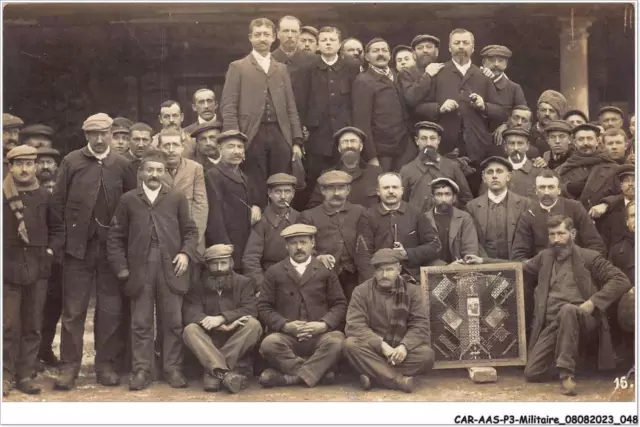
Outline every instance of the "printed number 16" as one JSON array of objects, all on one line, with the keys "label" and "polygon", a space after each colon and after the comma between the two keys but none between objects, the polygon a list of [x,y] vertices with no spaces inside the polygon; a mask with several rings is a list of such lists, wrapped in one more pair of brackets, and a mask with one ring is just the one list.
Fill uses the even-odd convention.
[{"label": "printed number 16", "polygon": [[620,388],[621,389],[626,389],[630,386],[629,385],[625,376],[621,376],[623,377],[616,377],[614,381],[616,390]]}]

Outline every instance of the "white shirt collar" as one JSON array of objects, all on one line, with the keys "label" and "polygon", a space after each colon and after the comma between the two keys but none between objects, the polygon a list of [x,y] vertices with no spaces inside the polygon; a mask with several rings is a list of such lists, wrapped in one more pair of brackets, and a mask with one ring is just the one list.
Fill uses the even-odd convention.
[{"label": "white shirt collar", "polygon": [[518,170],[522,168],[526,162],[528,160],[526,155],[524,155],[522,161],[518,163],[514,163],[510,156],[508,159],[511,164],[513,168],[513,170]]},{"label": "white shirt collar", "polygon": [[218,159],[214,159],[212,158],[207,156],[207,158],[210,162],[214,164],[218,164],[220,162],[221,158],[221,157],[216,158]]},{"label": "white shirt collar", "polygon": [[271,61],[271,53],[269,53],[265,56],[263,56],[256,51],[252,49],[252,54],[260,66],[264,71],[266,73],[268,72]]},{"label": "white shirt collar", "polygon": [[501,194],[496,196],[490,191],[487,192],[488,198],[493,202],[497,204],[501,203],[506,197],[509,189],[505,189]]},{"label": "white shirt collar", "polygon": [[541,203],[540,202],[540,207],[544,210],[548,211],[546,212],[551,212],[552,208],[556,205],[559,199],[555,199],[557,200],[550,206],[546,206]]},{"label": "white shirt collar", "polygon": [[306,261],[302,263],[298,263],[291,258],[290,257],[290,262],[300,275],[301,276],[303,275],[310,263],[312,259],[311,255]]},{"label": "white shirt collar", "polygon": [[458,64],[455,60],[452,59],[452,61],[455,66],[460,72],[463,76],[466,75],[466,74],[469,69],[471,65],[471,61],[469,61],[466,65],[462,65]]},{"label": "white shirt collar", "polygon": [[214,113],[214,117],[210,120],[207,120],[209,121],[202,119],[199,115],[197,119],[198,120],[198,124],[212,123],[216,121],[217,117]]},{"label": "white shirt collar", "polygon": [[335,64],[338,61],[339,57],[337,54],[334,59],[330,62],[326,61],[324,57],[322,55],[321,57],[323,62],[329,66],[331,66]]},{"label": "white shirt collar", "polygon": [[110,151],[110,146],[107,146],[107,148],[104,153],[99,154],[94,151],[90,145],[91,144],[87,144],[87,147],[91,154],[99,160],[101,161],[105,159],[108,155]]},{"label": "white shirt collar", "polygon": [[625,207],[634,202],[631,201],[631,200],[625,197],[624,198],[624,205]]},{"label": "white shirt collar", "polygon": [[151,190],[143,181],[142,186],[143,186],[143,190],[148,198],[152,203],[154,203],[157,197],[162,186],[160,186],[155,190]]},{"label": "white shirt collar", "polygon": [[503,72],[502,74],[493,80],[494,82],[495,83],[496,83],[502,79],[505,78],[505,73]]}]

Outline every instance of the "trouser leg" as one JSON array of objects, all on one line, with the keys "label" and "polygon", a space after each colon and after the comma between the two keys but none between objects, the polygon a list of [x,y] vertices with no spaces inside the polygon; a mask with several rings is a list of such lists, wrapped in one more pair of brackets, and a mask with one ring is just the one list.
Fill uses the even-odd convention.
[{"label": "trouser leg", "polygon": [[225,357],[214,343],[210,334],[202,328],[199,324],[191,323],[184,328],[182,335],[185,344],[193,353],[205,370],[206,373],[212,374],[215,369],[229,370]]},{"label": "trouser leg", "polygon": [[292,162],[292,147],[285,139],[278,124],[270,124],[267,128],[268,153],[267,176],[268,176],[278,173],[284,173],[291,174]]},{"label": "trouser leg", "polygon": [[555,351],[556,359],[556,367],[568,374],[575,374],[578,358],[581,338],[587,338],[597,332],[597,324],[595,318],[591,315],[580,310],[578,306],[570,304],[565,304],[560,309],[557,320],[558,324],[557,338]]},{"label": "trouser leg", "polygon": [[48,284],[46,279],[42,279],[31,285],[24,286],[22,292],[22,298],[20,306],[21,315],[20,346],[19,360],[17,366],[17,379],[29,379],[34,372],[41,340],[41,332],[43,312],[47,291]]},{"label": "trouser leg", "polygon": [[48,353],[52,353],[52,347],[56,332],[57,325],[61,317],[62,311],[62,292],[63,270],[62,263],[53,263],[51,269],[51,275],[49,279],[45,304],[43,311],[42,331],[42,335],[39,353],[41,357]]},{"label": "trouser leg", "polygon": [[359,285],[358,274],[356,273],[352,273],[346,270],[342,270],[338,276],[341,285],[346,299],[348,304],[350,300],[354,289]]},{"label": "trouser leg", "polygon": [[383,172],[389,172],[393,170],[394,164],[393,158],[388,156],[378,156],[378,159]]},{"label": "trouser leg", "polygon": [[[155,355],[154,346],[154,309],[156,297],[156,284],[154,279],[144,284],[139,293],[131,298],[131,331],[132,353],[132,370],[134,373],[141,371],[151,372]],[[147,268],[154,264],[151,258],[147,263]]]},{"label": "trouser leg", "polygon": [[368,376],[376,382],[387,388],[394,389],[401,374],[398,369],[390,365],[378,349],[374,349],[368,342],[363,342],[351,337],[345,340],[344,345],[344,354],[352,366],[360,373]]},{"label": "trouser leg", "polygon": [[[162,356],[163,370],[165,374],[177,370],[182,371],[183,357],[184,359],[182,335],[183,328],[182,319],[182,312],[183,296],[177,294],[172,291],[163,275],[162,280],[158,280],[158,314],[161,319],[162,330],[158,331],[162,336]],[[188,275],[188,272],[183,273]]]},{"label": "trouser leg", "polygon": [[425,344],[417,347],[407,353],[405,360],[397,366],[398,370],[405,376],[413,376],[423,374],[429,371],[433,366],[435,359],[435,355],[433,351],[429,346]]},{"label": "trouser leg", "polygon": [[269,135],[265,124],[261,124],[255,136],[250,143],[245,155],[246,158],[242,165],[242,168],[248,178],[250,185],[256,189],[255,194],[260,196],[259,205],[263,209],[267,203],[267,190],[266,181],[268,177],[268,163],[269,159],[268,144]]},{"label": "trouser leg", "polygon": [[293,337],[282,333],[271,333],[265,337],[260,346],[259,352],[264,359],[271,365],[283,373],[292,375],[296,374],[298,370],[305,360],[299,357],[296,350],[299,350],[302,344]]},{"label": "trouser leg", "polygon": [[262,334],[262,327],[259,321],[254,318],[250,318],[245,324],[234,331],[228,338],[224,344],[220,349],[220,351],[225,357],[227,365],[230,370],[235,370],[238,360],[242,358],[245,354],[253,349],[256,345]]},{"label": "trouser leg", "polygon": [[315,386],[323,377],[336,363],[342,353],[343,343],[345,339],[344,334],[338,331],[332,331],[320,335],[310,343],[313,347],[313,354],[305,361],[302,364],[297,373],[309,387]]},{"label": "trouser leg", "polygon": [[20,349],[20,331],[21,327],[20,320],[20,311],[22,295],[22,285],[4,282],[3,287],[3,363],[4,379],[13,380],[16,375],[16,363]]},{"label": "trouser leg", "polygon": [[524,371],[525,380],[532,382],[544,381],[552,378],[555,372],[554,359],[555,361],[555,352],[558,334],[558,325],[557,320],[546,325],[538,337],[536,343],[529,349],[527,360]]}]

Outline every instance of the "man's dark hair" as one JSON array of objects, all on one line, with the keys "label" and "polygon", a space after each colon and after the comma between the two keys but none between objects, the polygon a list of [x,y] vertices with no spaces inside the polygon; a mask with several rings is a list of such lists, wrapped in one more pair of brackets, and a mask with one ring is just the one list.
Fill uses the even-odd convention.
[{"label": "man's dark hair", "polygon": [[336,33],[338,37],[338,41],[342,40],[341,39],[341,32],[337,27],[331,26],[325,26],[319,29],[318,38],[319,40],[319,35],[324,32],[335,33]]},{"label": "man's dark hair", "polygon": [[553,215],[548,218],[547,223],[548,229],[556,228],[563,224],[564,224],[566,229],[570,231],[575,229],[573,221],[570,217],[562,215]]},{"label": "man's dark hair", "polygon": [[134,124],[129,128],[130,132],[137,131],[142,131],[147,132],[151,134],[153,133],[153,131],[151,127],[145,123],[141,122],[139,122]]},{"label": "man's dark hair", "polygon": [[174,100],[167,100],[162,103],[160,107],[161,109],[164,108],[169,108],[173,106],[174,105],[178,105],[179,108],[181,109],[181,108],[178,102]]},{"label": "man's dark hair", "polygon": [[141,166],[150,161],[154,162],[158,162],[162,163],[166,165],[167,160],[167,156],[165,152],[158,149],[153,148],[148,150],[147,150],[141,159]]},{"label": "man's dark hair", "polygon": [[554,178],[558,179],[559,182],[560,180],[559,176],[554,170],[548,169],[543,169],[543,170],[538,176],[538,177],[547,178]]},{"label": "man's dark hair", "polygon": [[274,36],[276,33],[276,29],[275,25],[272,21],[267,18],[257,18],[253,20],[252,20],[249,25],[249,33],[250,35],[255,27],[266,26],[272,29]]},{"label": "man's dark hair", "polygon": [[525,111],[529,111],[527,112],[533,113],[531,109],[528,106],[524,105],[517,105],[512,108],[511,113],[516,110]]}]

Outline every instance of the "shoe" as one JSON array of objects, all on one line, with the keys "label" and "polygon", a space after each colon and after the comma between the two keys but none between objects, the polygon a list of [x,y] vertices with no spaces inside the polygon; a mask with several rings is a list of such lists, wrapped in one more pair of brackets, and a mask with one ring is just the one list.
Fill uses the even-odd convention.
[{"label": "shoe", "polygon": [[284,386],[288,385],[284,375],[276,370],[271,368],[267,368],[267,369],[263,371],[259,378],[259,382],[262,387],[266,388],[270,388],[280,386]]},{"label": "shoe", "polygon": [[41,389],[32,379],[29,378],[18,381],[16,388],[26,394],[33,395],[41,394]]},{"label": "shoe", "polygon": [[402,376],[396,382],[397,389],[406,393],[412,393],[414,390],[415,386],[414,377]]},{"label": "shoe", "polygon": [[320,383],[324,385],[333,385],[335,381],[336,376],[334,371],[327,371],[321,380]]},{"label": "shoe", "polygon": [[60,363],[59,359],[57,358],[53,352],[54,351],[47,351],[40,354],[39,355],[39,359],[45,366],[52,367],[58,367]]},{"label": "shoe", "polygon": [[169,383],[170,387],[175,388],[187,388],[188,384],[183,374],[178,370],[173,370],[165,375],[165,380]]},{"label": "shoe", "polygon": [[114,386],[118,386],[120,383],[120,377],[110,365],[106,365],[106,366],[102,368],[96,372],[96,378],[97,382],[105,386],[113,387]]},{"label": "shoe", "polygon": [[215,392],[219,391],[222,387],[222,382],[218,377],[214,376],[207,372],[204,373],[203,380],[203,385],[204,391],[209,392]]},{"label": "shoe", "polygon": [[232,394],[238,393],[245,387],[247,379],[245,376],[238,374],[234,372],[229,372],[223,377],[222,384],[227,391]]},{"label": "shoe", "polygon": [[135,373],[132,377],[129,384],[129,390],[134,391],[138,391],[143,390],[148,387],[150,383],[149,379],[149,375],[146,371],[140,370]]},{"label": "shoe", "polygon": [[54,390],[68,391],[74,389],[75,385],[76,374],[74,369],[67,368],[61,372],[59,376],[56,380],[54,384]]},{"label": "shoe", "polygon": [[577,395],[576,386],[573,376],[568,376],[563,379],[562,378],[561,387],[561,393],[564,395],[571,396],[575,396]]},{"label": "shoe", "polygon": [[5,372],[5,379],[3,379],[3,388],[2,393],[3,397],[5,397],[9,395],[11,390],[13,390],[14,386],[13,381],[9,378],[7,378],[7,374]]},{"label": "shoe", "polygon": [[361,386],[363,390],[367,391],[371,389],[372,387],[371,379],[367,375],[361,374],[359,377],[359,381]]}]

